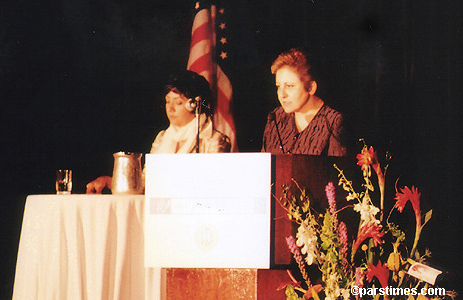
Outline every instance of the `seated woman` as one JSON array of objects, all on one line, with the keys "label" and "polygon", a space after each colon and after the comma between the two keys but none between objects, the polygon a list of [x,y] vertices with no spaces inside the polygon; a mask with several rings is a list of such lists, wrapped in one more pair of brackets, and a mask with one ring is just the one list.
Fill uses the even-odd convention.
[{"label": "seated woman", "polygon": [[[211,116],[211,103],[212,95],[207,80],[203,77],[192,71],[185,71],[172,77],[165,88],[166,113],[170,123],[168,128],[158,133],[152,145],[150,153],[212,153],[229,152],[231,145],[228,137],[214,129]],[[87,184],[87,193],[101,193],[104,188],[111,188],[111,176],[101,176]],[[200,124],[199,137],[199,151],[197,151],[197,120],[195,117],[195,110],[197,105],[201,106]]]},{"label": "seated woman", "polygon": [[317,155],[334,156],[346,156],[346,148],[342,142],[343,134],[343,116],[337,111],[326,105],[322,99],[315,95],[317,88],[317,83],[314,70],[308,56],[299,49],[291,49],[279,55],[272,65],[270,70],[275,77],[278,98],[281,105],[269,114],[268,120],[264,131],[262,152],[269,152],[273,154],[284,153]]}]

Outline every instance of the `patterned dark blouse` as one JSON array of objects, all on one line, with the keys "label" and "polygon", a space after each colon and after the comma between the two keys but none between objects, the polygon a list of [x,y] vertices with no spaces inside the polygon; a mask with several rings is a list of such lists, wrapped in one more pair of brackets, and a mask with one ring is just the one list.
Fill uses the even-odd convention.
[{"label": "patterned dark blouse", "polygon": [[[343,131],[343,118],[340,113],[326,105],[323,105],[306,128],[302,132],[298,132],[295,122],[294,113],[286,114],[281,106],[270,113],[264,132],[262,148],[262,152],[269,152],[273,154],[287,153],[332,156],[346,156],[346,149],[342,141]],[[277,131],[275,125],[277,125],[281,139],[280,143]],[[275,118],[270,117],[273,113]]]}]

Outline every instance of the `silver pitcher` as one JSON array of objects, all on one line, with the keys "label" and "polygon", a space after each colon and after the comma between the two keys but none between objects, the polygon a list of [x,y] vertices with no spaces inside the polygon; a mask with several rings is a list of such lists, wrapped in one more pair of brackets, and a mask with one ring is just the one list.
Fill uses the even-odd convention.
[{"label": "silver pitcher", "polygon": [[111,185],[111,189],[113,194],[143,194],[144,190],[144,185],[142,181],[141,153],[124,152],[118,152],[113,154],[114,158],[114,166],[112,180]]}]

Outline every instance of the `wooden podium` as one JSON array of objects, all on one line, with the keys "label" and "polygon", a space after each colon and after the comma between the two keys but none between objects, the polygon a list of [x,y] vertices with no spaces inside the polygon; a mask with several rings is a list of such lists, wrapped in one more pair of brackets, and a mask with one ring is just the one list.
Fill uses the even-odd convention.
[{"label": "wooden podium", "polygon": [[274,267],[283,267],[291,264],[292,256],[287,246],[285,238],[296,233],[297,228],[293,222],[289,221],[287,213],[281,206],[277,200],[282,196],[283,185],[289,186],[292,193],[298,193],[298,187],[305,189],[311,200],[311,207],[323,214],[328,206],[325,191],[325,186],[332,181],[336,188],[336,196],[340,208],[345,202],[346,193],[338,186],[339,177],[338,176],[339,172],[334,168],[334,163],[351,179],[353,169],[356,165],[353,159],[341,157],[326,157],[305,155],[283,154],[278,155],[272,155],[272,194],[275,196],[272,200],[273,207],[272,238],[273,243],[272,256],[273,260],[271,264]]},{"label": "wooden podium", "polygon": [[247,269],[163,269],[163,278],[165,278],[165,293],[166,297],[161,299],[172,300],[204,300],[227,299],[268,300],[285,300],[284,284],[289,282],[289,278],[285,270]]},{"label": "wooden podium", "polygon": [[[292,269],[292,256],[287,246],[285,238],[295,234],[297,228],[288,218],[286,212],[277,201],[282,195],[283,185],[290,186],[293,193],[299,192],[296,184],[305,189],[310,196],[313,208],[323,214],[328,206],[324,188],[331,181],[337,188],[336,192],[338,201],[343,202],[346,194],[338,185],[338,172],[332,165],[336,164],[350,179],[355,166],[355,160],[346,158],[283,154],[281,155],[272,155],[272,193],[271,254],[271,270],[251,269],[163,269],[165,299],[233,299],[282,300],[286,299],[283,286],[291,281],[285,269]],[[340,208],[344,203],[340,203]]]}]

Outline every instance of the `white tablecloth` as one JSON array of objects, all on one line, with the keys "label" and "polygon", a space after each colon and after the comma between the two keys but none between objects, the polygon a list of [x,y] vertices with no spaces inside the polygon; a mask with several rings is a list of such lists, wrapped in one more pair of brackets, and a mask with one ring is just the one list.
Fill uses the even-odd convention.
[{"label": "white tablecloth", "polygon": [[[144,270],[144,240],[143,233],[144,195],[121,196],[113,195],[35,195],[27,197],[18,253],[13,296],[14,300],[83,299],[95,300],[100,299],[154,299],[152,282],[157,280],[157,272],[152,270]],[[152,283],[146,284],[145,280]]]}]

